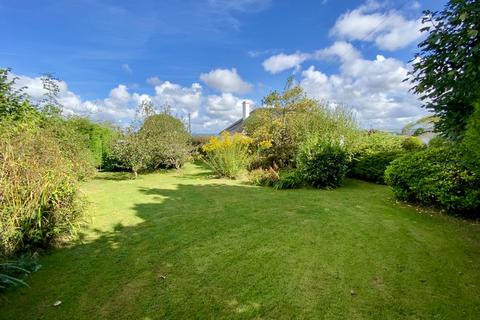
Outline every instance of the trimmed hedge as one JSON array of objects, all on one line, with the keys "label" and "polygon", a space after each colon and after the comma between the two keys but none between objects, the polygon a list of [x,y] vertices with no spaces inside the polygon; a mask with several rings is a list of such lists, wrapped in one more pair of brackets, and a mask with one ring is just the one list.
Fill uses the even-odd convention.
[{"label": "trimmed hedge", "polygon": [[381,152],[373,154],[368,154],[362,157],[358,158],[353,161],[352,169],[350,174],[354,177],[360,179],[377,183],[381,184],[385,184],[384,178],[384,174],[386,169],[391,162],[402,155],[402,152]]},{"label": "trimmed hedge", "polygon": [[426,205],[433,205],[441,207],[453,212],[465,215],[472,215],[480,210],[480,164],[467,160],[465,148],[459,147],[441,147],[439,148],[429,148],[423,151],[407,154],[400,158],[393,161],[385,173],[385,180],[393,189],[394,194],[400,199],[420,203]]}]

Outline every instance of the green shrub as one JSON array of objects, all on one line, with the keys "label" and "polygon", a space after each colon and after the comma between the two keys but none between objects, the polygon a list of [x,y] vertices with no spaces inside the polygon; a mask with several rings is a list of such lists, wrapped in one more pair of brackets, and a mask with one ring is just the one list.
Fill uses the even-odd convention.
[{"label": "green shrub", "polygon": [[247,169],[250,161],[249,146],[251,142],[250,138],[242,134],[237,133],[232,135],[226,132],[222,134],[220,138],[212,137],[209,142],[203,145],[202,150],[205,154],[203,158],[204,162],[215,174],[222,177],[235,178],[243,171]]},{"label": "green shrub", "polygon": [[467,125],[467,129],[465,133],[465,136],[462,143],[469,152],[469,156],[472,160],[480,162],[480,103],[474,104],[475,109],[468,121]]},{"label": "green shrub", "polygon": [[51,131],[36,127],[33,123],[14,124],[3,121],[0,125],[0,241],[0,256],[7,256],[23,250],[39,247],[45,247],[55,242],[75,236],[80,225],[83,214],[84,202],[78,192],[78,180],[83,175],[78,173],[80,160],[72,159],[69,150],[62,148],[60,140]]},{"label": "green shrub", "polygon": [[189,156],[191,151],[191,136],[186,129],[182,121],[167,113],[162,113],[149,116],[145,120],[138,133],[141,143],[145,144],[144,148],[148,155],[146,166],[149,170],[175,168],[180,168]]},{"label": "green shrub", "polygon": [[439,148],[429,148],[423,151],[407,154],[400,158],[393,161],[386,171],[385,180],[393,189],[395,195],[402,200],[417,202],[426,205],[436,205],[451,211],[466,214],[470,214],[480,209],[480,172],[478,163],[473,163],[467,160],[464,149],[460,147],[443,147]]},{"label": "green shrub", "polygon": [[311,138],[301,145],[297,158],[297,167],[302,178],[306,182],[317,188],[334,188],[340,186],[342,183],[348,168],[348,155],[344,148],[339,143],[329,140],[321,140],[317,138]]},{"label": "green shrub", "polygon": [[358,142],[354,148],[353,153],[355,158],[360,157],[365,155],[369,155],[377,153],[384,153],[399,152],[403,151],[402,143],[406,137],[393,134],[385,132],[377,131],[371,132],[365,132],[359,137]]},{"label": "green shrub", "polygon": [[190,155],[191,149],[191,137],[184,125],[180,120],[167,113],[149,115],[142,124],[139,130],[135,130],[133,126],[128,128],[117,140],[112,146],[110,154],[106,158],[108,167],[115,169],[121,168],[132,171],[136,178],[139,171],[152,171],[158,169],[180,168],[186,162]]},{"label": "green shrub", "polygon": [[387,167],[391,162],[403,154],[399,152],[378,152],[380,153],[368,154],[363,156],[357,159],[354,159],[351,172],[351,176],[360,179],[377,183],[384,184],[384,174]]},{"label": "green shrub", "polygon": [[285,170],[280,172],[278,181],[276,181],[274,185],[273,185],[275,189],[295,189],[300,188],[303,184],[303,179],[298,170],[292,169],[294,170]]},{"label": "green shrub", "polygon": [[119,131],[115,129],[110,125],[96,123],[87,118],[75,116],[69,119],[65,123],[65,125],[73,130],[78,142],[83,144],[84,148],[89,150],[92,154],[95,167],[105,169],[105,167],[109,168],[111,158],[110,156],[113,143],[117,140],[120,135]]},{"label": "green shrub", "polygon": [[249,172],[248,177],[249,182],[254,185],[261,186],[273,186],[278,182],[279,178],[279,174],[274,169],[270,167],[269,169],[256,169]]},{"label": "green shrub", "polygon": [[425,146],[423,142],[420,138],[413,136],[408,136],[401,142],[402,148],[406,151],[417,151],[422,150]]},{"label": "green shrub", "polygon": [[390,163],[394,159],[402,154],[404,150],[403,144],[408,138],[404,136],[395,135],[390,133],[376,131],[372,132],[366,132],[360,137],[359,142],[354,150],[353,158],[350,170],[349,175],[356,178],[377,183],[384,183],[384,173],[386,168]]},{"label": "green shrub", "polygon": [[429,141],[428,146],[430,148],[435,148],[444,147],[453,146],[453,142],[444,137],[440,136],[436,136]]},{"label": "green shrub", "polygon": [[263,167],[276,166],[280,168],[294,168],[296,164],[296,157],[299,147],[309,136],[316,135],[344,141],[345,147],[349,147],[355,140],[358,133],[356,121],[352,114],[341,106],[333,108],[326,104],[307,97],[302,87],[293,83],[291,78],[287,83],[285,90],[281,92],[272,91],[263,99],[262,104],[270,107],[255,109],[245,121],[245,130],[249,136],[253,138],[256,146],[265,142],[270,143],[270,147],[259,150],[258,156],[254,161],[254,167],[262,166]]}]

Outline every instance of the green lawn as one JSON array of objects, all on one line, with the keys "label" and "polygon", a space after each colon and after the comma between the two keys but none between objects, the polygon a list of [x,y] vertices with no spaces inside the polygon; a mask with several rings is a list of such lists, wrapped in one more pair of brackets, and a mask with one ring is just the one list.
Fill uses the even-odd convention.
[{"label": "green lawn", "polygon": [[[91,223],[83,238],[83,243],[56,250],[41,258],[42,268],[29,279],[30,288],[20,288],[6,295],[9,301],[0,307],[0,319],[204,319],[208,318],[243,319],[480,319],[480,226],[449,217],[418,212],[415,208],[396,203],[387,187],[354,180],[347,180],[344,187],[334,190],[274,190],[270,188],[253,187],[237,181],[210,179],[201,168],[189,164],[182,172],[159,173],[142,176],[137,180],[122,180],[122,174],[101,174],[83,187],[91,203]],[[59,307],[51,306],[57,300],[63,301]]]}]

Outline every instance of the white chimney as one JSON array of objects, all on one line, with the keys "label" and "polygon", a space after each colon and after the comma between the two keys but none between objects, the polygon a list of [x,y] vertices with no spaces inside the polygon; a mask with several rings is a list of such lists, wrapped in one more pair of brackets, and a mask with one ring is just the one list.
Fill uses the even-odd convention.
[{"label": "white chimney", "polygon": [[248,118],[250,113],[250,107],[249,102],[245,101],[242,102],[243,108],[243,118],[244,120]]}]

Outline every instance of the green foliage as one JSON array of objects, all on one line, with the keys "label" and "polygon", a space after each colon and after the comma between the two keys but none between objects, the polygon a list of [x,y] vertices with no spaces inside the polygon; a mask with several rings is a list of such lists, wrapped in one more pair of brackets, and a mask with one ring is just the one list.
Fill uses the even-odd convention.
[{"label": "green foliage", "polygon": [[153,170],[163,168],[180,168],[185,162],[191,151],[191,136],[186,129],[182,121],[165,112],[160,114],[155,114],[146,118],[138,133],[139,138],[145,145],[146,152],[148,153],[148,160],[146,164],[147,168]]},{"label": "green foliage", "polygon": [[303,184],[303,178],[297,169],[291,169],[289,170],[284,170],[280,172],[278,181],[275,182],[273,186],[276,189],[295,189],[300,188]]},{"label": "green foliage", "polygon": [[334,188],[341,185],[348,169],[348,154],[340,143],[330,139],[324,140],[317,137],[309,138],[309,139],[301,145],[297,158],[297,167],[300,174],[304,181],[317,188]]},{"label": "green foliage", "polygon": [[11,79],[10,74],[10,69],[0,69],[0,119],[7,118],[18,120],[23,118],[36,112],[35,107],[28,102],[24,93],[22,89],[18,90],[13,88],[16,80],[15,78]]},{"label": "green foliage", "polygon": [[78,192],[78,180],[84,176],[81,159],[76,159],[69,148],[64,146],[62,141],[57,137],[57,133],[45,128],[37,127],[30,122],[22,123],[5,121],[0,122],[0,193],[1,197],[0,210],[0,256],[7,256],[23,250],[39,247],[46,247],[55,242],[76,236],[83,214],[83,201]]},{"label": "green foliage", "polygon": [[369,155],[382,152],[399,152],[403,151],[402,143],[406,137],[393,134],[385,132],[377,131],[372,132],[365,132],[361,134],[358,138],[358,142],[353,150],[354,157],[360,157],[365,155]]},{"label": "green foliage", "polygon": [[66,121],[66,126],[68,126],[78,133],[77,138],[78,142],[83,144],[85,148],[90,150],[93,157],[94,165],[98,168],[104,168],[109,166],[109,157],[114,141],[116,141],[120,135],[119,131],[107,124],[102,124],[96,123],[87,118],[81,117],[72,117]]},{"label": "green foliage", "polygon": [[279,178],[279,174],[271,167],[267,169],[262,169],[260,168],[249,171],[248,175],[248,179],[251,184],[258,186],[268,186],[272,187],[273,186],[278,182]]},{"label": "green foliage", "polygon": [[464,147],[441,147],[439,148],[431,148],[414,153],[409,153],[398,159],[394,160],[385,172],[386,182],[392,187],[395,194],[400,199],[428,205],[436,205],[451,211],[467,215],[480,209],[480,166],[466,159]]},{"label": "green foliage", "polygon": [[379,132],[364,132],[359,138],[358,144],[355,147],[351,164],[351,169],[349,174],[356,178],[377,183],[384,183],[384,171],[391,161],[402,154],[404,149],[404,142],[407,138],[404,136],[400,136],[389,133],[377,131]]},{"label": "green foliage", "polygon": [[146,170],[150,155],[148,152],[148,145],[141,139],[140,135],[129,128],[116,142],[112,147],[112,150],[109,161],[111,163],[117,163],[121,167],[128,170],[131,170],[136,178],[139,171]]},{"label": "green foliage", "polygon": [[437,136],[435,137],[434,137],[429,141],[428,146],[430,148],[436,148],[440,147],[453,146],[454,144],[452,141],[442,136]]},{"label": "green foliage", "polygon": [[467,128],[463,143],[469,152],[472,159],[480,162],[480,103],[475,103],[475,110],[468,121]]},{"label": "green foliage", "polygon": [[204,155],[203,159],[206,165],[216,174],[221,177],[236,178],[242,171],[246,170],[250,162],[251,157],[249,153],[249,146],[251,142],[250,138],[242,134],[238,133],[231,135],[225,131],[220,138],[212,137],[209,142],[203,145],[202,149],[205,155]]},{"label": "green foliage", "polygon": [[420,52],[413,61],[413,70],[410,81],[415,84],[414,91],[425,103],[425,107],[434,112],[440,119],[436,126],[438,130],[450,138],[457,139],[462,138],[469,117],[473,111],[473,103],[480,98],[480,73],[478,69],[478,61],[480,61],[480,43],[479,39],[480,23],[480,2],[476,0],[450,0],[442,11],[438,12],[426,11],[423,19],[424,25],[423,31],[428,32],[427,38],[419,44]]},{"label": "green foliage", "polygon": [[366,154],[354,160],[351,172],[351,175],[356,178],[377,183],[384,184],[384,174],[386,169],[391,162],[403,154],[403,153],[392,151],[389,152],[383,151],[375,153]]},{"label": "green foliage", "polygon": [[[186,130],[184,124],[178,119],[167,113],[157,114],[149,114],[137,132],[133,127],[127,129],[123,136],[121,136],[111,148],[111,155],[107,158],[109,162],[132,171],[136,177],[141,170],[154,170],[164,168],[180,168],[185,162],[191,151],[191,136]],[[146,108],[142,103],[141,108]]]},{"label": "green foliage", "polygon": [[245,122],[245,129],[248,135],[252,137],[256,145],[265,142],[270,142],[272,147],[261,149],[258,163],[264,166],[277,166],[281,168],[295,167],[298,148],[310,135],[316,135],[334,139],[342,139],[346,147],[353,145],[357,134],[357,125],[352,115],[339,106],[333,109],[327,107],[315,100],[307,97],[300,86],[294,86],[289,82],[285,90],[281,93],[273,91],[264,98],[263,104],[269,107],[254,110]]},{"label": "green foliage", "polygon": [[403,140],[401,144],[403,149],[406,151],[417,151],[422,150],[425,146],[425,145],[421,139],[415,136],[408,136]]}]

